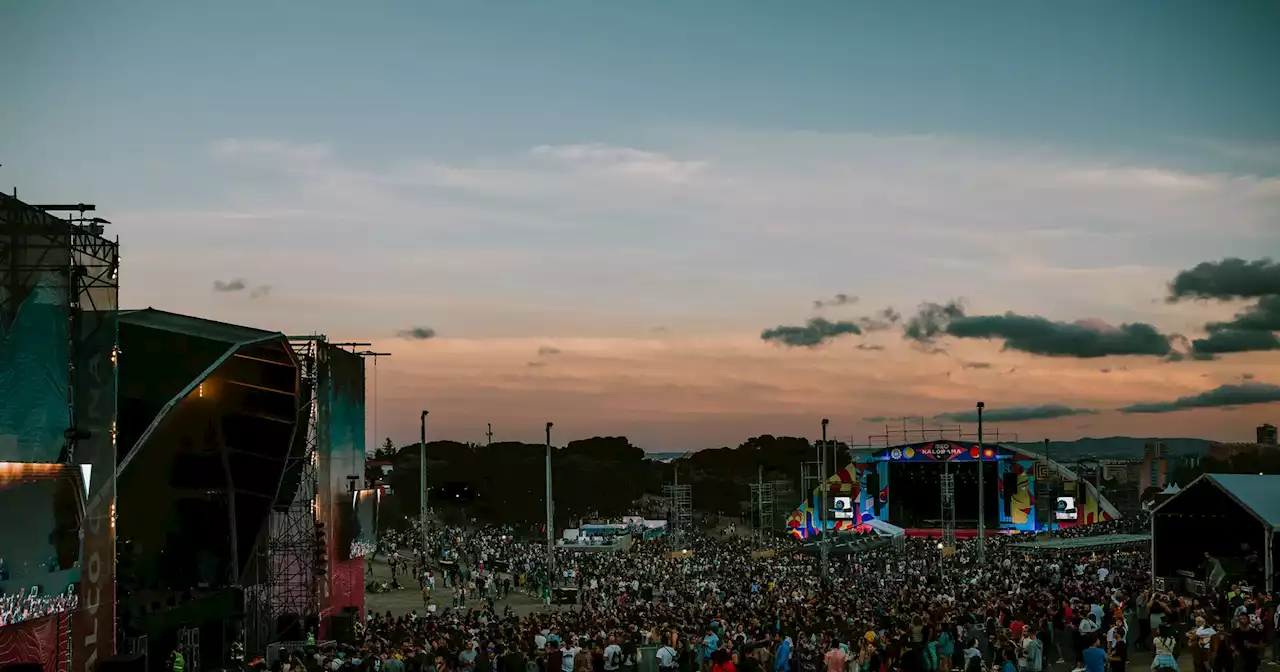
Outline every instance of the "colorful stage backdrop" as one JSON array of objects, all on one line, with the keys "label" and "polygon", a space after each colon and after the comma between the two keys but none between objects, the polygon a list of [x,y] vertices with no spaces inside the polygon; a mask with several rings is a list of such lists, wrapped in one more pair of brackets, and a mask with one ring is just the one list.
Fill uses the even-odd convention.
[{"label": "colorful stage backdrop", "polygon": [[363,489],[365,449],[365,382],[364,359],[360,356],[331,345],[326,345],[327,376],[321,376],[318,404],[318,509],[325,526],[329,565],[327,577],[321,584],[320,619],[339,613],[346,607],[364,608],[364,562],[362,557],[351,558],[350,545],[354,530],[342,528],[354,525],[353,492]]}]

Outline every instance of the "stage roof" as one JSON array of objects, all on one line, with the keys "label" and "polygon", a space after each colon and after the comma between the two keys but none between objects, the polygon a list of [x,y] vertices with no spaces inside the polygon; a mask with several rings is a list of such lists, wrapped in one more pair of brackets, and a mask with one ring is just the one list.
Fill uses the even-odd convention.
[{"label": "stage roof", "polygon": [[1203,480],[1213,484],[1256,517],[1259,521],[1275,530],[1280,528],[1280,475],[1226,474],[1204,474],[1156,509],[1157,511],[1169,502],[1175,501],[1179,495],[1191,490],[1193,485]]},{"label": "stage roof", "polygon": [[137,310],[120,311],[120,321],[134,325],[235,345],[247,344],[282,337],[280,333],[266,331],[148,308]]},{"label": "stage roof", "polygon": [[1088,537],[1051,539],[1043,541],[1016,543],[1011,545],[1011,548],[1048,551],[1057,550],[1091,550],[1107,548],[1151,540],[1151,535],[1123,534],[1114,534]]}]

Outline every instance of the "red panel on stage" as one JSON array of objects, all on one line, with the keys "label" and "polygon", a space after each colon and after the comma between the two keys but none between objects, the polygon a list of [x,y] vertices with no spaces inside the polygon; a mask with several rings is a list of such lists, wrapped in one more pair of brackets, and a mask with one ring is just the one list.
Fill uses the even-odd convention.
[{"label": "red panel on stage", "polygon": [[0,667],[18,663],[38,663],[47,672],[55,672],[64,668],[68,647],[66,626],[68,617],[64,614],[26,621],[0,629]]},{"label": "red panel on stage", "polygon": [[333,563],[331,570],[331,584],[329,600],[326,606],[326,616],[341,612],[344,607],[356,607],[363,617],[365,590],[364,582],[365,562],[363,558],[355,558],[350,560]]}]

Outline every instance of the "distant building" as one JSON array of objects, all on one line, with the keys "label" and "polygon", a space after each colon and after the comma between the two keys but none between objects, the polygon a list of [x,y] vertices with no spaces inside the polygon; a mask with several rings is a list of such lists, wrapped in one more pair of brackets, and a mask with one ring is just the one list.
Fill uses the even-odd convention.
[{"label": "distant building", "polygon": [[1210,446],[1207,457],[1214,460],[1223,461],[1227,461],[1241,455],[1256,454],[1263,446],[1258,443],[1215,443]]},{"label": "distant building", "polygon": [[1139,492],[1144,492],[1149,488],[1164,489],[1169,483],[1169,479],[1173,472],[1173,468],[1166,443],[1157,440],[1147,442],[1144,446],[1143,457],[1137,480]]},{"label": "distant building", "polygon": [[1268,446],[1276,446],[1278,442],[1277,433],[1277,426],[1268,423],[1257,426],[1256,435],[1256,442],[1261,445]]}]

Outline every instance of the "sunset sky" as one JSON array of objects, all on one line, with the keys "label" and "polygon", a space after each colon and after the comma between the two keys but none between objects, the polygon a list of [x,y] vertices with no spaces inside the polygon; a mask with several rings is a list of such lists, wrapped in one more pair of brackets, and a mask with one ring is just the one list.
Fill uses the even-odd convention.
[{"label": "sunset sky", "polygon": [[[860,442],[903,415],[945,419],[984,400],[1002,435],[1034,440],[1119,435],[1251,439],[1255,424],[1280,421],[1280,265],[1216,263],[1280,255],[1280,5],[1269,2],[902,3],[705,1],[693,2],[217,2],[8,2],[0,11],[0,62],[7,64],[0,110],[0,186],[28,202],[94,202],[122,242],[122,302],[281,331],[369,341],[390,356],[370,367],[369,440],[416,441],[419,408],[429,408],[431,438],[481,441],[488,421],[497,440],[541,441],[543,423],[554,420],[556,441],[622,433],[654,452],[735,444],[760,433],[816,436],[824,416],[836,436]],[[1209,327],[1257,305],[1245,321]]]}]

